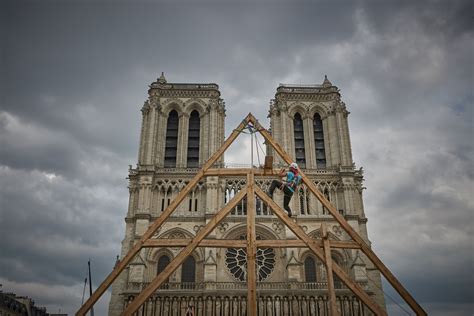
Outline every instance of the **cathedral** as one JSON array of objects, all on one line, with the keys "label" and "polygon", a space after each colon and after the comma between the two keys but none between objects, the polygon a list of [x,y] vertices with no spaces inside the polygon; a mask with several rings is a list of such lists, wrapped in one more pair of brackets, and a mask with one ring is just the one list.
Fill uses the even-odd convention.
[{"label": "cathedral", "polygon": [[[121,249],[121,257],[125,256],[134,244],[160,215],[225,140],[225,106],[217,83],[169,83],[163,75],[149,86],[148,97],[142,108],[142,120],[137,167],[129,169],[129,205],[125,219],[126,227]],[[326,77],[321,85],[279,85],[269,107],[269,129],[272,136],[284,149],[368,245],[367,224],[363,203],[362,169],[356,169],[353,161],[348,124],[348,112],[339,90]],[[247,315],[247,254],[245,248],[224,248],[198,247],[141,307],[138,314],[151,316],[192,315]],[[256,258],[258,315],[274,316],[287,315],[329,315],[326,266],[307,248],[257,248]],[[246,178],[237,176],[208,176],[203,178],[154,235],[155,239],[177,239],[192,238],[246,183]],[[180,247],[143,248],[113,283],[108,315],[120,315],[124,309],[173,259],[181,249]],[[329,239],[343,241],[351,239],[316,198],[302,184],[294,194],[290,204],[294,214],[292,219],[312,238],[320,240],[322,222],[328,227]],[[331,258],[385,310],[380,273],[366,256],[358,249],[331,249]],[[295,235],[257,197],[256,204],[256,239],[296,239]],[[243,199],[207,238],[222,239],[246,239],[247,202]],[[334,275],[337,307],[341,315],[372,315],[369,309]],[[273,168],[287,167],[286,163],[267,145],[266,155],[274,157]],[[274,177],[259,177],[255,183],[266,192]],[[278,189],[273,200],[282,206],[283,196]],[[220,158],[214,166],[231,168]]]}]

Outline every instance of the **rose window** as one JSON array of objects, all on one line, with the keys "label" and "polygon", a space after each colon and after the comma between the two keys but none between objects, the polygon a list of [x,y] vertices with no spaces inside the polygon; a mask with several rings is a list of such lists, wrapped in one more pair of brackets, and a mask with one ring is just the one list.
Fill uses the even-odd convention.
[{"label": "rose window", "polygon": [[[228,248],[226,251],[226,265],[229,271],[237,280],[242,281],[247,281],[247,254],[245,248]],[[270,248],[257,248],[256,258],[258,281],[265,281],[272,272],[274,268],[275,264],[275,253],[274,249]],[[239,236],[242,240],[246,239],[246,236]],[[259,235],[257,239],[261,239]]]}]

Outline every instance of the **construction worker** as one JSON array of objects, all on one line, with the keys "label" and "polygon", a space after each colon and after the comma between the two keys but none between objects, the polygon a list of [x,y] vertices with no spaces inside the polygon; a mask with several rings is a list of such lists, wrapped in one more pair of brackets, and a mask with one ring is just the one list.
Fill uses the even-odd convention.
[{"label": "construction worker", "polygon": [[283,191],[284,195],[284,208],[287,212],[289,217],[292,217],[292,212],[290,206],[289,208],[289,203],[297,187],[300,183],[302,178],[299,173],[298,165],[294,162],[289,165],[289,171],[285,173],[285,169],[281,169],[279,176],[283,178],[286,174],[286,181],[273,180],[271,184],[269,189],[268,194],[273,199],[273,193],[276,188],[278,188]]}]

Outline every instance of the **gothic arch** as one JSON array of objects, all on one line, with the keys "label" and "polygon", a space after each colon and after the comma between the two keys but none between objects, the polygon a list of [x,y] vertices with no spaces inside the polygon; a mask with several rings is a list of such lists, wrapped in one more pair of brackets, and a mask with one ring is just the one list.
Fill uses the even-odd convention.
[{"label": "gothic arch", "polygon": [[179,99],[175,98],[170,98],[163,102],[162,107],[162,111],[166,117],[167,117],[172,110],[176,110],[176,111],[180,117],[183,114],[184,102]]},{"label": "gothic arch", "polygon": [[193,110],[197,110],[201,118],[206,112],[206,108],[207,106],[205,102],[200,99],[195,98],[187,100],[184,104],[184,110],[183,112],[188,115],[190,115]]},{"label": "gothic arch", "polygon": [[308,114],[308,109],[306,105],[300,102],[298,103],[292,104],[289,108],[288,114],[293,120],[296,113],[299,113],[304,121]]},{"label": "gothic arch", "polygon": [[[350,252],[346,249],[331,249],[331,255],[336,258],[340,259],[340,263],[341,267],[347,270],[349,260],[351,257]],[[308,234],[309,237],[313,239],[321,239],[321,233],[320,229],[315,229]],[[338,237],[333,233],[328,231],[329,239],[332,240],[342,240]]]},{"label": "gothic arch", "polygon": [[313,118],[316,113],[320,114],[322,120],[324,120],[328,115],[329,109],[322,103],[313,103],[309,105],[310,110],[308,112],[309,117]]},{"label": "gothic arch", "polygon": [[173,260],[174,256],[174,254],[167,248],[150,248],[147,253],[146,258],[148,262],[157,263],[159,258],[164,255],[168,256],[171,259],[169,260]]},{"label": "gothic arch", "polygon": [[[242,224],[234,227],[227,232],[223,237],[223,239],[238,239],[239,235],[246,234],[247,225],[246,224]],[[277,235],[271,231],[268,227],[264,226],[265,225],[256,224],[256,233],[261,236],[265,239],[269,239],[270,240],[275,239],[279,239]]]}]

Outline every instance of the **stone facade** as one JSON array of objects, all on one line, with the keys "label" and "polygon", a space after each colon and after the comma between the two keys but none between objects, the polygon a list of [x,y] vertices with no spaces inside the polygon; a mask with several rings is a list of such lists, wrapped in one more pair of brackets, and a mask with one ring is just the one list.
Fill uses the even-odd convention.
[{"label": "stone facade", "polygon": [[[196,173],[198,169],[224,141],[225,107],[216,84],[184,84],[168,83],[163,75],[150,85],[149,96],[142,109],[143,117],[137,168],[129,169],[129,182],[130,197],[121,256],[125,254],[186,184]],[[355,170],[352,159],[347,119],[348,112],[340,98],[339,90],[326,79],[322,85],[299,87],[281,84],[270,107],[270,123],[272,135],[289,154],[294,154],[305,172],[336,206],[355,230],[369,243],[362,200],[362,170]],[[246,281],[245,249],[197,248],[160,289],[140,310],[145,315],[184,315],[189,305],[194,307],[196,315],[246,315]],[[257,290],[259,315],[328,315],[326,274],[324,266],[309,250],[302,248],[259,249],[257,253]],[[204,178],[155,235],[154,238],[192,238],[225,203],[245,185],[246,177],[212,177]],[[143,250],[113,284],[108,315],[119,315],[126,305],[177,255],[181,248],[148,248]],[[321,205],[302,187],[292,200],[291,205],[297,222],[312,238],[320,238],[320,226],[324,221],[330,228],[330,239],[347,240],[347,236]],[[365,256],[357,251],[337,249],[332,252],[333,259],[384,307],[384,302],[380,287],[380,275]],[[259,239],[292,239],[297,238],[257,199],[256,232]],[[246,202],[242,201],[207,238],[233,239],[246,238]],[[343,284],[336,280],[336,291],[339,308],[347,315],[366,315],[370,314]],[[257,185],[266,190],[272,178],[257,178]],[[282,193],[276,192],[275,201],[281,205]],[[276,156],[275,165],[283,165]],[[216,165],[223,166],[222,158]]]}]

